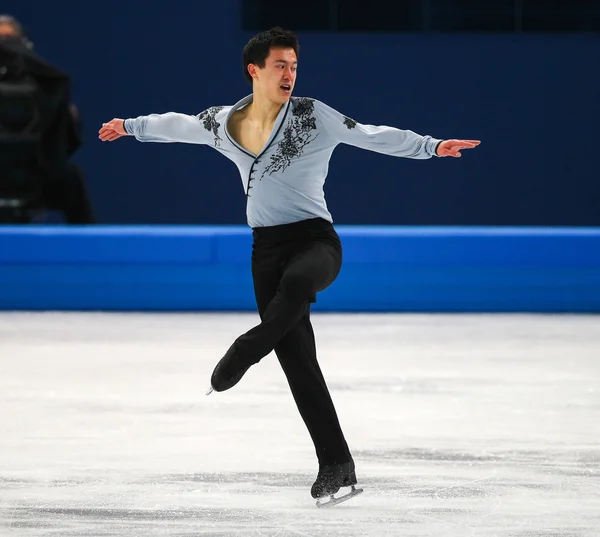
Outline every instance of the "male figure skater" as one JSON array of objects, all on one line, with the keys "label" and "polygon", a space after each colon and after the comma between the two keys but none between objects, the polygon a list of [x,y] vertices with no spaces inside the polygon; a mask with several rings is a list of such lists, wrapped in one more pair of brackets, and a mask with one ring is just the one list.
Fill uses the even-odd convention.
[{"label": "male figure skater", "polygon": [[355,465],[339,423],[335,408],[317,360],[314,334],[310,320],[310,304],[316,302],[316,294],[325,289],[336,279],[341,267],[342,249],[324,198],[323,188],[332,151],[340,142],[400,158],[428,159],[433,156],[461,156],[460,150],[476,147],[480,142],[471,140],[440,140],[387,126],[363,125],[312,98],[292,97],[298,61],[299,45],[294,33],[275,27],[252,37],[243,50],[244,74],[252,86],[252,93],[232,106],[214,106],[194,116],[171,112],[126,119],[114,119],[103,125],[99,132],[100,140],[111,141],[126,135],[148,142],[179,142],[209,145],[237,164],[247,198],[247,221],[253,232],[252,271],[256,301],[261,322],[234,341],[212,373],[211,386],[217,393],[232,388],[250,367],[274,350],[285,374],[299,411],[313,440],[320,470],[310,492],[315,499],[330,496],[343,487],[356,485]]}]

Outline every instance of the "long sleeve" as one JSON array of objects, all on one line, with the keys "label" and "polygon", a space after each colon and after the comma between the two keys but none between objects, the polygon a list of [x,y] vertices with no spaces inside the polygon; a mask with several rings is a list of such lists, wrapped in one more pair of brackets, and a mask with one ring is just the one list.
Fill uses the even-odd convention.
[{"label": "long sleeve", "polygon": [[361,124],[319,101],[315,101],[316,106],[317,118],[333,143],[343,143],[364,149],[392,156],[419,159],[426,159],[436,156],[437,145],[443,141],[427,135],[423,136],[409,130],[403,130],[388,126],[377,126]]},{"label": "long sleeve", "polygon": [[161,114],[154,114],[126,119],[124,123],[124,127],[127,133],[134,136],[138,141],[147,142],[178,142],[196,144],[212,144],[219,138],[218,131],[220,124],[216,121],[215,116],[223,107],[212,107],[197,115],[189,115],[173,112]]}]

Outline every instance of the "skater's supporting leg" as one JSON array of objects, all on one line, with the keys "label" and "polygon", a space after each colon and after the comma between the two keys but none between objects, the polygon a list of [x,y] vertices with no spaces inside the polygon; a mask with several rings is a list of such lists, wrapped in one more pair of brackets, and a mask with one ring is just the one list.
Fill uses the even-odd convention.
[{"label": "skater's supporting leg", "polygon": [[[333,402],[318,363],[314,333],[310,319],[310,306],[308,305],[300,318],[275,345],[274,350],[285,374],[297,407],[313,441],[320,466],[351,460],[351,456],[337,417]],[[281,285],[284,275],[290,277],[295,267],[303,270],[303,256],[286,263],[288,252],[261,242],[259,237],[253,257],[253,273],[254,289],[258,311],[261,319],[266,319],[277,304],[276,297],[284,286]],[[340,271],[338,261],[341,257],[339,238],[334,234],[326,234],[324,245],[332,249],[336,261],[333,267],[332,278]],[[288,242],[289,251],[293,252],[296,247],[292,242]],[[311,295],[310,302],[314,301],[315,297]]]},{"label": "skater's supporting leg", "polygon": [[351,460],[350,452],[342,431],[334,405],[317,359],[315,340],[310,318],[310,311],[306,312],[275,347],[275,351],[287,379],[296,404],[314,443],[320,466],[345,463]]}]

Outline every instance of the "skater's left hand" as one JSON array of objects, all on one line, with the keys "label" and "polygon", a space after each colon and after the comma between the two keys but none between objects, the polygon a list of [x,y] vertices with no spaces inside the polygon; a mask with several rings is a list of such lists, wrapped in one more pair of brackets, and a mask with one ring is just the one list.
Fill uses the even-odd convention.
[{"label": "skater's left hand", "polygon": [[453,139],[444,141],[437,147],[437,155],[441,157],[450,156],[457,158],[461,157],[460,149],[471,149],[477,147],[481,142],[478,140],[457,140]]}]

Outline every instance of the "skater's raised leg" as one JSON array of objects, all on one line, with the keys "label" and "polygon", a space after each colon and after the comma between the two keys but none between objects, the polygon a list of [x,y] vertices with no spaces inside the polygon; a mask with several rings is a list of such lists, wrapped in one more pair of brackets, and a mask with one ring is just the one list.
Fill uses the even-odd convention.
[{"label": "skater's raised leg", "polygon": [[340,270],[342,254],[339,238],[330,223],[321,219],[313,219],[292,224],[254,230],[253,276],[261,323],[236,339],[216,367],[211,378],[213,390],[222,391],[232,388],[250,367],[272,351],[277,344],[302,317],[316,298],[316,294],[329,286],[336,278]]}]

